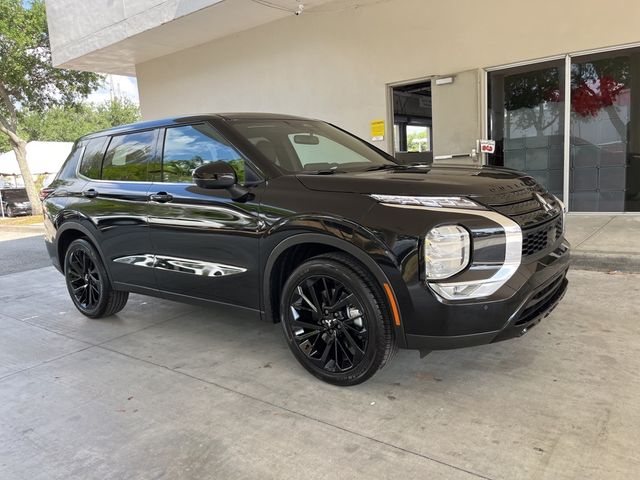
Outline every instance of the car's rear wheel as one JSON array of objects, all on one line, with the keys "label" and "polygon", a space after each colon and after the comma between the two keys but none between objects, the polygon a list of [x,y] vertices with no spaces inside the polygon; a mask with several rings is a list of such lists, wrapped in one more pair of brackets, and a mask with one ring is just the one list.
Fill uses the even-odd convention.
[{"label": "car's rear wheel", "polygon": [[104,266],[97,252],[90,242],[84,239],[77,239],[70,244],[65,254],[64,271],[67,287],[72,300],[77,309],[83,314],[92,318],[99,318],[115,314],[124,308],[128,299],[128,292],[113,290]]},{"label": "car's rear wheel", "polygon": [[324,381],[341,386],[355,385],[368,379],[385,365],[395,350],[395,341],[388,310],[384,297],[371,274],[349,256],[341,254],[329,254],[309,259],[293,271],[283,288],[280,308],[282,324],[289,346],[297,360],[311,373]]}]

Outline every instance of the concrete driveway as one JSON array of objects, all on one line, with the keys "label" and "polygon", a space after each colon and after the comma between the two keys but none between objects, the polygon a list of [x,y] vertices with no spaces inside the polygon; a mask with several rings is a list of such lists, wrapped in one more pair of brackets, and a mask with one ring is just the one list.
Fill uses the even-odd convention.
[{"label": "concrete driveway", "polygon": [[350,388],[336,388],[315,380],[294,361],[282,338],[279,325],[265,324],[245,313],[227,308],[200,308],[134,295],[120,315],[104,320],[88,320],[76,312],[68,298],[62,276],[51,267],[0,276],[0,479],[43,479],[312,478],[575,479],[634,479],[640,469],[638,448],[640,381],[640,275],[572,271],[569,293],[554,314],[521,339],[470,349],[433,353],[421,361],[416,352],[401,351],[387,368],[363,385]]}]

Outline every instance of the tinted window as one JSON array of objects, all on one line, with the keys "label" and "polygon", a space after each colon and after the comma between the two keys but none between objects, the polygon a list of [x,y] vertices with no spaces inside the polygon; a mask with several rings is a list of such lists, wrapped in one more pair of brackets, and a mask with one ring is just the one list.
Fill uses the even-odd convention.
[{"label": "tinted window", "polygon": [[105,145],[108,137],[102,137],[89,140],[86,145],[79,170],[80,173],[85,176],[92,179],[100,179],[101,169]]},{"label": "tinted window", "polygon": [[1,192],[4,201],[19,202],[24,202],[28,201],[28,197],[25,189],[3,189]]},{"label": "tinted window", "polygon": [[82,156],[86,146],[86,142],[78,142],[74,144],[74,145],[72,150],[61,168],[56,176],[54,181],[60,179],[66,179],[74,177],[78,167],[78,163]]},{"label": "tinted window", "polygon": [[223,161],[228,163],[235,169],[239,183],[256,180],[255,175],[248,171],[243,158],[220,134],[207,124],[194,125],[168,128],[165,135],[162,174],[162,182],[193,183],[192,176],[194,170],[201,165],[208,162]]},{"label": "tinted window", "polygon": [[153,147],[155,136],[155,131],[147,131],[124,135],[114,136],[111,140],[105,156],[102,168],[102,179],[113,180],[140,181],[148,181],[147,165],[153,154]]}]

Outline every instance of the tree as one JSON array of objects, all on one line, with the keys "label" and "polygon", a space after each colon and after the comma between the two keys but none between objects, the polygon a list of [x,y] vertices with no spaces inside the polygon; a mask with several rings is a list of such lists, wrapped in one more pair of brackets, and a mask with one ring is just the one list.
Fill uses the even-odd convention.
[{"label": "tree", "polygon": [[99,105],[85,103],[73,106],[56,106],[41,112],[22,111],[19,116],[19,134],[27,140],[50,141],[74,141],[78,138],[89,133],[121,125],[135,122],[140,119],[139,107],[129,99],[116,97],[111,100]]},{"label": "tree", "polygon": [[34,214],[40,214],[42,209],[37,190],[27,163],[26,152],[26,141],[19,133],[19,119],[21,110],[27,110],[31,112],[42,112],[51,107],[74,105],[100,86],[102,77],[93,73],[72,71],[52,68],[51,55],[45,9],[43,0],[35,0],[26,8],[20,0],[0,0],[0,133],[7,137],[18,163]]}]

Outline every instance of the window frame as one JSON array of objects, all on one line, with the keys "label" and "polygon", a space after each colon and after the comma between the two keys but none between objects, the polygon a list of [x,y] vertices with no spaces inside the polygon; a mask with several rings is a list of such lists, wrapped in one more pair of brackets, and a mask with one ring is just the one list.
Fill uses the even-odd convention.
[{"label": "window frame", "polygon": [[[86,144],[81,160],[77,163],[76,174],[78,177],[92,182],[115,183],[115,182],[124,183],[149,184],[154,183],[149,179],[148,170],[148,164],[157,158],[158,154],[158,144],[159,132],[165,127],[153,127],[149,128],[135,129],[128,131],[92,137],[80,140],[80,142],[87,142],[100,138],[107,137],[102,152],[100,166],[100,178],[96,179],[88,177],[79,172],[86,152]],[[154,131],[154,137],[151,143],[152,150],[150,159],[147,163],[147,180],[121,180],[103,179],[102,176],[105,156],[114,137],[142,133],[148,131]]]},{"label": "window frame", "polygon": [[174,128],[189,127],[200,125],[207,125],[225,141],[240,157],[245,163],[245,169],[250,168],[255,176],[258,180],[241,184],[241,186],[248,187],[260,184],[264,182],[265,178],[260,169],[256,165],[247,155],[243,153],[241,149],[217,128],[212,122],[204,121],[196,121],[194,122],[163,126],[159,128],[160,132],[157,142],[157,157],[160,161],[160,180],[156,181],[152,179],[152,183],[171,185],[195,185],[195,182],[170,182],[164,181],[164,155],[166,143],[167,131]]}]

